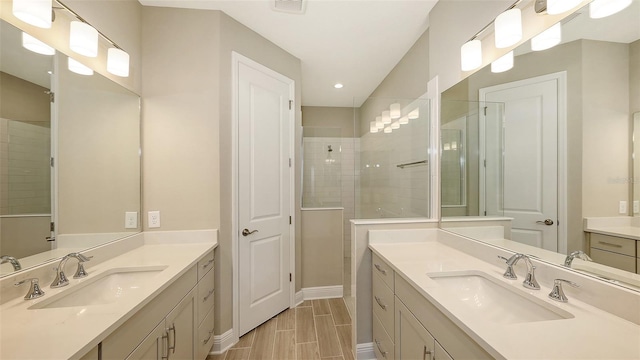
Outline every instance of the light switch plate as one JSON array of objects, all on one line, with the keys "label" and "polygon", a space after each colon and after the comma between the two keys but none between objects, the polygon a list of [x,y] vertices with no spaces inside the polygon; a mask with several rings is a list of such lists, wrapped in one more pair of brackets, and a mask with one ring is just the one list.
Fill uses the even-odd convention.
[{"label": "light switch plate", "polygon": [[148,214],[148,227],[151,228],[159,228],[160,226],[160,211],[149,211]]},{"label": "light switch plate", "polygon": [[125,228],[128,229],[136,229],[138,226],[138,213],[136,212],[125,212]]}]

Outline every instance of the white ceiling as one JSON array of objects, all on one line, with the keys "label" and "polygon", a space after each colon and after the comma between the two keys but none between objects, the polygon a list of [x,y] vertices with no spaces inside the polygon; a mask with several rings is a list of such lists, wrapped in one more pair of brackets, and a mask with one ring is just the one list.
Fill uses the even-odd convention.
[{"label": "white ceiling", "polygon": [[[302,64],[302,103],[306,106],[331,106],[344,107],[359,106],[375,89],[428,27],[428,14],[438,0],[306,0],[306,11],[302,14],[277,12],[271,9],[270,0],[138,0],[145,6],[156,6],[220,10],[300,59]],[[336,90],[333,86],[337,82],[344,83],[344,88]]]}]

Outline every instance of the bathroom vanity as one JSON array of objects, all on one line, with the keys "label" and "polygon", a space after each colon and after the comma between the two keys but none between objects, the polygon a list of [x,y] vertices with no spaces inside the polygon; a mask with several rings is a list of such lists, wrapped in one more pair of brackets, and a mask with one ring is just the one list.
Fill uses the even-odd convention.
[{"label": "bathroom vanity", "polygon": [[[564,273],[532,259],[541,288],[537,290],[522,287],[525,271],[525,267],[518,263],[514,268],[519,279],[513,281],[502,276],[508,266],[497,256],[510,257],[504,250],[477,243],[437,229],[423,231],[421,236],[410,238],[401,234],[394,236],[393,231],[370,231],[370,248],[372,252],[373,312],[373,347],[378,359],[546,359],[640,359],[640,327],[636,316],[619,316],[592,305],[585,299],[601,295],[605,302],[609,291],[629,291],[605,284],[596,284],[594,279],[578,274]],[[551,300],[548,296],[556,279],[566,277],[581,286],[577,288],[563,285],[568,298],[566,303]],[[613,301],[620,301],[619,306],[639,306],[639,296],[630,293]]]},{"label": "bathroom vanity", "polygon": [[[107,258],[96,255],[93,260],[102,262],[88,268],[89,275],[81,279],[70,279],[70,285],[59,288],[49,288],[48,282],[40,282],[45,295],[34,300],[26,301],[20,296],[4,302],[0,307],[2,334],[0,342],[0,359],[145,359],[149,358],[182,359],[205,359],[213,344],[214,314],[214,251],[218,241],[190,241],[188,235],[174,236],[168,240],[156,235],[150,235],[134,248]],[[47,274],[52,272],[53,266],[49,265],[40,270]],[[20,287],[20,293],[26,293],[28,286]],[[4,278],[2,282],[15,281],[19,279]],[[28,273],[20,277],[33,276]]]}]

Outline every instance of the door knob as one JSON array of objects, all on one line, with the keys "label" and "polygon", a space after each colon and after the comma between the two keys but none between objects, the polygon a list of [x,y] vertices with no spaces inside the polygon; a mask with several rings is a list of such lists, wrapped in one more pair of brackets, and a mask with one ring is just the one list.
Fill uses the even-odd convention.
[{"label": "door knob", "polygon": [[547,219],[543,221],[536,221],[537,224],[543,224],[549,226],[553,225],[554,223],[554,221],[550,219]]},{"label": "door knob", "polygon": [[247,236],[256,232],[258,232],[258,230],[249,231],[249,230],[245,228],[244,230],[243,228],[242,234],[243,236]]}]

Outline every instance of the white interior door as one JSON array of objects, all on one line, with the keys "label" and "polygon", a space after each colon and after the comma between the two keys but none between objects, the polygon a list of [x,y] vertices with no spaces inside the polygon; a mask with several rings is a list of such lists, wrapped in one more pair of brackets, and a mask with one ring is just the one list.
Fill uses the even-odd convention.
[{"label": "white interior door", "polygon": [[244,334],[290,306],[290,300],[290,132],[293,111],[289,102],[293,97],[293,81],[255,63],[241,61],[238,65],[238,185],[238,210],[239,314],[239,336]]},{"label": "white interior door", "polygon": [[[512,226],[512,240],[554,251],[558,249],[558,78],[540,77],[481,89],[480,96],[481,101],[504,103],[504,115],[502,124],[492,128],[487,121],[485,154],[487,162],[486,168],[485,209],[488,215],[502,214],[513,219]],[[493,163],[502,160],[502,167]],[[499,198],[503,201],[490,201]],[[501,202],[504,209],[499,209]]]}]

